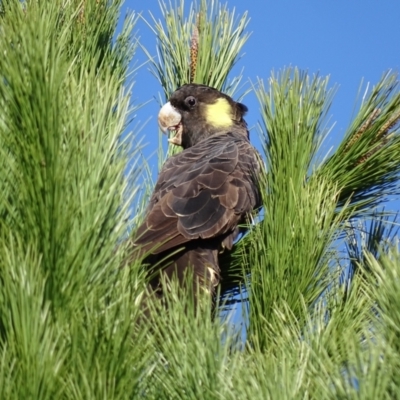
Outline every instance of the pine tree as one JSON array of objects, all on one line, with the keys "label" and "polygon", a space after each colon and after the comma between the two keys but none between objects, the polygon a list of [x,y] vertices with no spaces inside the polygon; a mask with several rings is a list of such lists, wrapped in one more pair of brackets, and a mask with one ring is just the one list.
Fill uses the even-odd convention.
[{"label": "pine tree", "polygon": [[[330,131],[325,118],[334,96],[327,79],[291,68],[253,84],[261,108],[263,154],[265,165],[263,211],[232,251],[221,256],[225,285],[221,289],[221,309],[229,308],[245,291],[249,299],[243,299],[247,337],[244,341],[222,314],[211,317],[209,299],[194,309],[184,291],[171,282],[166,301],[171,303],[168,312],[156,302],[158,316],[151,325],[141,318],[140,300],[147,282],[138,259],[121,269],[129,251],[127,239],[141,217],[149,187],[142,177],[147,171],[131,161],[140,159],[140,148],[128,146],[133,137],[125,132],[131,113],[129,67],[138,40],[133,33],[137,18],[129,15],[121,32],[116,33],[121,1],[92,0],[78,1],[3,0],[0,4],[0,171],[0,383],[2,398],[187,399],[397,398],[399,389],[400,262],[394,218],[381,207],[389,197],[398,194],[400,94],[397,77],[387,73],[365,96],[339,147],[329,157],[321,158],[321,142]],[[206,83],[234,96],[242,80],[230,74],[247,40],[247,14],[239,17],[216,0],[203,0],[186,11],[183,1],[174,6],[160,3],[164,21],[147,20],[158,41],[158,60],[151,59],[166,99],[178,87],[187,82]]]}]

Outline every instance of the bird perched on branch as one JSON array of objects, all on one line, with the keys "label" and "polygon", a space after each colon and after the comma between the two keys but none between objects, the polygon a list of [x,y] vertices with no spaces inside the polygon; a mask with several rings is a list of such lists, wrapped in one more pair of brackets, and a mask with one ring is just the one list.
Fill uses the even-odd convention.
[{"label": "bird perched on branch", "polygon": [[[157,270],[171,278],[175,273],[181,283],[184,279],[185,273],[189,268],[193,271],[194,289],[199,285],[213,293],[220,280],[220,270],[217,255],[225,249],[231,249],[243,223],[252,211],[260,206],[261,202],[257,179],[260,169],[260,157],[250,142],[246,123],[243,117],[247,111],[247,107],[215,89],[204,85],[194,84],[187,84],[176,90],[165,105],[160,110],[158,118],[160,127],[164,132],[172,131],[169,142],[184,148],[182,152],[167,159],[160,173],[148,206],[144,222],[138,229],[133,242],[142,252],[150,253],[145,262],[149,264],[150,271],[154,272],[153,268],[157,263]],[[155,293],[161,296],[160,274],[152,279],[150,284]]]}]

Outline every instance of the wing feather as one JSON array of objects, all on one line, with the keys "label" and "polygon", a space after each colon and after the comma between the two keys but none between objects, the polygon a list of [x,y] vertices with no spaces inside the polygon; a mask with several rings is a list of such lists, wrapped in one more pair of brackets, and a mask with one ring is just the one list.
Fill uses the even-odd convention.
[{"label": "wing feather", "polygon": [[212,137],[202,141],[179,154],[168,159],[161,171],[152,196],[144,223],[139,228],[135,243],[149,250],[156,243],[161,243],[155,252],[159,253],[198,238],[206,239],[221,236],[230,238],[225,243],[231,245],[237,231],[236,227],[243,219],[244,215],[258,206],[259,202],[258,188],[255,179],[259,169],[257,152],[242,134],[229,133]]}]

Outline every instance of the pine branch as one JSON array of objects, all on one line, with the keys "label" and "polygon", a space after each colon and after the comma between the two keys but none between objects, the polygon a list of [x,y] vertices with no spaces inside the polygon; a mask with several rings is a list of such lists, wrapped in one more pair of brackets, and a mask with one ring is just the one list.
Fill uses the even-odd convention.
[{"label": "pine branch", "polygon": [[[157,39],[157,51],[158,61],[145,50],[153,67],[152,73],[159,81],[163,89],[166,102],[175,90],[185,84],[193,82],[211,86],[232,96],[240,84],[243,75],[237,76],[228,80],[230,72],[240,58],[242,49],[249,37],[246,30],[249,20],[246,13],[237,19],[234,11],[229,11],[226,5],[222,5],[218,0],[201,0],[200,5],[192,3],[186,16],[184,1],[182,0],[178,7],[168,6],[164,1],[159,2],[164,22],[158,21],[151,15],[154,28],[148,21],[147,24],[153,31]],[[180,147],[170,144],[169,149],[169,155],[173,155],[180,151]]]},{"label": "pine branch", "polygon": [[365,98],[356,117],[349,128],[344,140],[334,154],[317,169],[316,174],[327,177],[337,184],[340,189],[338,201],[338,208],[349,201],[348,212],[354,215],[371,215],[376,207],[386,200],[390,196],[396,196],[399,192],[398,182],[400,167],[398,162],[400,151],[399,123],[400,117],[400,94],[397,76],[393,74],[385,74],[382,79]]}]

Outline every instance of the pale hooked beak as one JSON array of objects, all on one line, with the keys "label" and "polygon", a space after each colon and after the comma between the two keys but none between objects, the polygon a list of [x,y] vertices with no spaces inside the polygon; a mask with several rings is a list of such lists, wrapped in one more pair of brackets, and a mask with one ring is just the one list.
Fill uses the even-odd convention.
[{"label": "pale hooked beak", "polygon": [[167,102],[161,109],[158,115],[158,122],[161,129],[165,134],[168,130],[170,133],[168,140],[171,143],[180,146],[182,145],[182,133],[183,129],[181,121],[182,117],[170,103],[171,102]]}]

